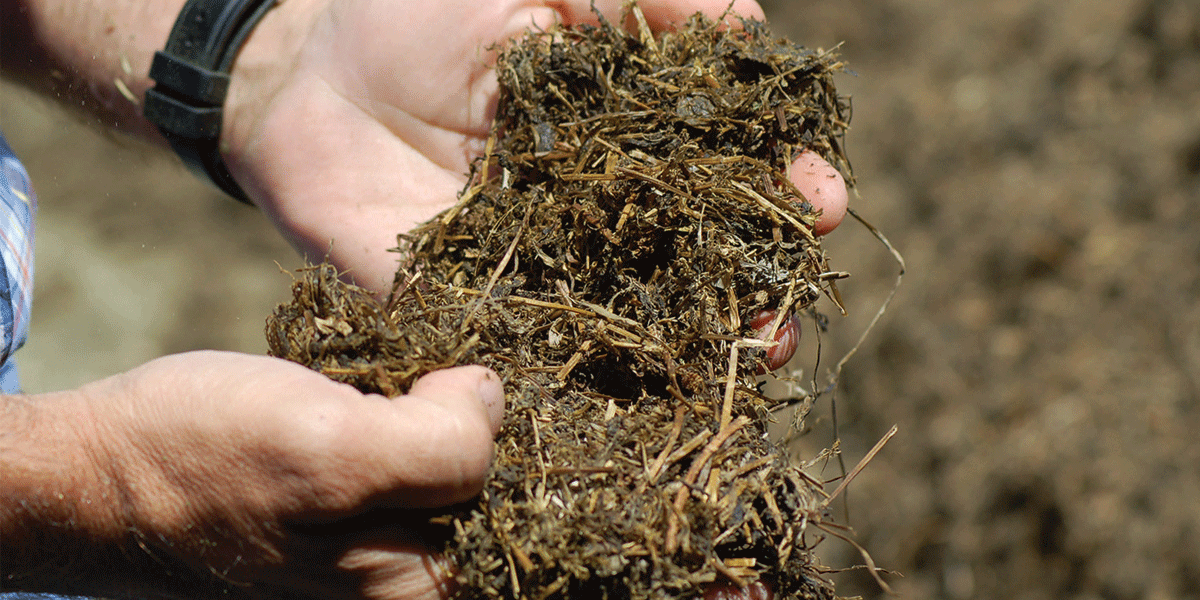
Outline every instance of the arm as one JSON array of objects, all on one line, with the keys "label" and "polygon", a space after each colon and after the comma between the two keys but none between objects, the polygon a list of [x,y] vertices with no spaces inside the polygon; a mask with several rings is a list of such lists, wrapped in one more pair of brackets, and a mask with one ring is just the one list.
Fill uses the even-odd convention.
[{"label": "arm", "polygon": [[503,409],[503,395],[495,375],[479,366],[435,372],[418,381],[408,395],[391,400],[364,395],[295,364],[268,358],[204,352],[168,357],[74,391],[34,397],[0,397],[0,584],[4,589],[118,596],[204,597],[208,596],[369,597],[407,591],[414,597],[437,591],[442,575],[428,571],[429,553],[419,542],[420,519],[409,511],[461,501],[478,493],[486,477]]},{"label": "arm", "polygon": [[[155,84],[147,75],[155,51],[162,49],[184,0],[155,0],[147,3],[128,0],[16,0],[0,3],[0,63],[4,76],[91,118],[103,126],[116,128],[166,146],[156,128],[143,118],[141,104],[146,90]],[[290,17],[303,17],[302,10],[272,11],[265,17],[246,44],[238,62],[245,67],[239,74],[240,79],[254,79],[278,67],[263,68],[266,63],[278,63],[278,57],[295,55],[305,26]]]},{"label": "arm", "polygon": [[139,108],[120,92],[123,85],[137,98],[151,85],[146,75],[153,52],[164,41],[182,0],[142,3],[130,1],[54,0],[34,1],[16,0],[2,3],[0,25],[4,42],[0,56],[4,75],[60,102],[65,106],[81,109],[95,116],[100,122],[150,136],[152,129],[140,119]]},{"label": "arm", "polygon": [[[325,257],[362,286],[384,291],[394,275],[396,235],[450,207],[488,133],[498,86],[490,68],[492,44],[557,21],[576,22],[593,19],[590,0],[516,0],[371,3],[359,0],[287,0],[271,10],[253,31],[233,65],[221,141],[225,162],[241,186],[301,252],[316,262]],[[92,112],[103,122],[163,143],[122,90],[123,86],[138,101],[152,82],[146,76],[154,51],[162,47],[182,0],[24,0],[4,4],[4,70],[34,88]],[[697,10],[720,16],[730,5],[724,0],[644,0],[641,5],[652,26],[662,29]],[[829,216],[817,225],[820,234],[835,228],[846,202],[844,186],[829,184],[806,167],[792,170],[800,188],[828,190],[808,198]],[[751,0],[732,3],[738,14],[761,17],[761,9]],[[619,14],[620,1],[604,0],[595,5],[610,18]]]},{"label": "arm", "polygon": [[[0,557],[0,589],[29,586],[33,589],[49,588],[49,582],[59,581],[60,592],[73,591],[70,565],[94,572],[98,570],[89,557],[89,539],[99,543],[103,523],[114,521],[112,511],[104,509],[110,501],[83,449],[81,426],[89,418],[81,412],[73,394],[55,394],[36,399],[20,396],[0,396]],[[83,530],[96,530],[95,536],[80,536]]]},{"label": "arm", "polygon": [[[502,402],[498,384],[477,367],[430,373],[402,400],[361,395],[296,365],[259,357],[200,353],[169,357],[75,391],[33,398],[4,398],[0,416],[0,584],[7,588],[67,592],[182,596],[199,588],[302,597],[435,595],[443,579],[406,524],[403,511],[467,498],[481,487]],[[222,136],[226,160],[241,184],[298,248],[318,259],[332,246],[331,261],[367,286],[384,289],[395,270],[394,235],[450,206],[488,129],[496,88],[485,47],[537,24],[590,18],[587,1],[477,0],[372,3],[353,0],[286,0],[262,20],[235,61]],[[153,52],[161,46],[183,0],[12,0],[0,4],[4,74],[134,134],[162,142],[121,90],[122,85],[138,100],[150,84],[146,76]],[[699,9],[720,15],[726,1],[646,0],[642,6],[656,27]],[[828,187],[819,166],[793,172]],[[596,2],[607,15],[618,13],[618,0]],[[760,15],[756,3],[738,3],[743,14]],[[390,511],[385,519],[360,519],[371,511]]]}]

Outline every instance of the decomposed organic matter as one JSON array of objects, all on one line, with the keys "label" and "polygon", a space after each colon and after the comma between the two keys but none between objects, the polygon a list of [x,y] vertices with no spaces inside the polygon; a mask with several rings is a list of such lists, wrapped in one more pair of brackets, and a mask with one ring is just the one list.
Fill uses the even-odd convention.
[{"label": "decomposed organic matter", "polygon": [[341,281],[330,266],[309,268],[295,286],[294,300],[278,309],[267,327],[271,351],[364,390],[397,396],[424,372],[459,364],[486,364],[505,377],[509,403],[491,478],[478,500],[432,519],[466,598],[697,598],[716,585],[741,586],[760,581],[782,598],[832,598],[832,588],[814,561],[812,527],[828,522],[822,488],[765,435],[773,401],[760,392],[756,373],[778,366],[780,354],[799,337],[800,317],[785,316],[774,340],[761,338],[765,314],[815,316],[814,303],[822,296],[838,299],[824,252],[812,228],[818,216],[785,174],[791,160],[806,148],[822,156],[853,182],[841,145],[850,107],[834,90],[833,75],[843,68],[835,53],[809,50],[773,37],[761,22],[730,29],[696,15],[684,26],[654,38],[644,27],[630,33],[610,23],[533,33],[500,51],[497,68],[502,93],[489,145],[454,208],[401,237],[401,267],[386,302]]}]

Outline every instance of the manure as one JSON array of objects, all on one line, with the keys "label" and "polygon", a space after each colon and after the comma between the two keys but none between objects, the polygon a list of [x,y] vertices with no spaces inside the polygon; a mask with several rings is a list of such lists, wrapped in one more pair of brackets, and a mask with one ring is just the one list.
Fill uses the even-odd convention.
[{"label": "manure", "polygon": [[633,32],[607,22],[535,32],[499,50],[497,69],[501,90],[494,129],[455,207],[400,237],[401,267],[386,301],[341,281],[330,265],[307,268],[294,286],[294,299],[278,308],[266,327],[271,352],[366,391],[398,396],[425,372],[460,364],[486,364],[505,378],[508,407],[490,480],[476,501],[440,511],[430,522],[466,598],[686,598],[699,596],[713,583],[740,585],[762,580],[781,598],[833,598],[833,591],[812,553],[817,536],[805,529],[828,520],[823,487],[788,460],[787,451],[766,437],[773,401],[759,391],[766,344],[756,339],[747,323],[763,309],[807,315],[824,326],[812,305],[823,294],[840,303],[826,256],[811,229],[818,215],[786,176],[791,160],[806,148],[819,153],[852,181],[841,143],[851,111],[831,80],[843,67],[835,53],[809,50],[772,36],[764,23],[748,20],[732,31],[697,14],[681,28],[653,37],[635,5],[629,8]]}]

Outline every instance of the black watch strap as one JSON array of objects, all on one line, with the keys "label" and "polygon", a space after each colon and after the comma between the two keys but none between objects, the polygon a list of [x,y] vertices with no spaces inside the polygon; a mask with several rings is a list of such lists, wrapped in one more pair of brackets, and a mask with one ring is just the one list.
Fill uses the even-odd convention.
[{"label": "black watch strap", "polygon": [[223,105],[228,87],[231,65],[242,44],[257,23],[280,0],[187,0],[172,28],[164,50],[155,53],[149,75],[157,84],[146,92],[143,115],[158,127],[190,170],[211,180],[218,188],[242,202],[251,203],[248,197],[231,175],[221,156],[219,143],[222,123]]}]

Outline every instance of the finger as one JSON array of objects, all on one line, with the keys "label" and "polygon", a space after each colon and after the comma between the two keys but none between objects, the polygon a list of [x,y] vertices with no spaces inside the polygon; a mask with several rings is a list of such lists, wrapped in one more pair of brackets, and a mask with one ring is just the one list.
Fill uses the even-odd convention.
[{"label": "finger", "polygon": [[736,0],[731,3],[725,0],[695,0],[691,1],[673,0],[659,0],[639,3],[651,28],[657,30],[665,29],[684,22],[695,13],[699,12],[714,20],[724,17],[727,24],[738,26],[740,22],[737,17],[765,20],[765,15],[757,2],[752,0]]},{"label": "finger", "polygon": [[441,600],[458,597],[459,586],[453,579],[453,566],[443,558],[430,553],[428,548],[421,546],[406,546],[393,539],[383,538],[372,543],[350,549],[338,562],[339,569],[355,575],[361,582],[361,589],[353,597],[414,600]]},{"label": "finger", "polygon": [[494,452],[493,440],[503,421],[504,395],[498,376],[490,370],[480,366],[467,366],[436,371],[420,378],[407,395],[396,398],[391,403],[395,408],[396,427],[390,441],[395,447],[396,466],[401,480],[409,489],[402,488],[390,499],[405,506],[432,507],[464,501],[479,493],[489,473]]},{"label": "finger", "polygon": [[[413,386],[408,395],[426,398],[439,403],[460,401],[471,390],[465,389],[474,377],[478,399],[482,403],[493,436],[499,433],[503,420],[505,405],[504,389],[498,376],[492,370],[479,366],[465,366],[459,368],[434,371],[419,379]],[[462,388],[458,397],[448,393],[456,388]],[[473,404],[468,408],[475,409]]]},{"label": "finger", "polygon": [[772,600],[775,596],[770,587],[761,581],[755,581],[743,588],[727,584],[715,584],[707,588],[703,596],[704,600]]},{"label": "finger", "polygon": [[497,375],[485,367],[469,366],[436,371],[419,380],[408,394],[390,400],[379,395],[364,394],[296,364],[280,360],[229,354],[226,368],[208,380],[221,388],[220,378],[236,374],[238,392],[227,395],[239,404],[249,406],[249,421],[258,420],[264,437],[277,447],[268,455],[303,474],[300,495],[310,497],[315,513],[342,516],[378,507],[426,507],[443,506],[469,499],[483,488],[494,452],[493,439],[503,414],[503,393]]},{"label": "finger", "polygon": [[[735,26],[739,23],[736,17],[752,18],[761,20],[766,17],[757,2],[753,0],[736,0],[732,3],[722,0],[649,0],[638,3],[642,11],[650,27],[655,30],[665,30],[682,23],[698,11],[711,19],[726,17],[726,22]],[[551,0],[546,4],[558,11],[565,23],[572,24],[597,22],[591,0]],[[624,4],[624,0],[596,0],[593,5],[610,21],[619,18]]]},{"label": "finger", "polygon": [[[379,507],[423,507],[442,506],[471,498],[483,488],[493,456],[493,439],[502,419],[504,399],[497,374],[481,366],[468,366],[436,371],[418,380],[408,395],[389,400],[376,394],[364,394],[295,363],[280,359],[223,352],[195,352],[163,358],[131,372],[146,390],[142,395],[153,398],[182,396],[193,400],[176,402],[150,416],[166,410],[192,430],[203,424],[208,446],[241,455],[259,471],[263,486],[275,486],[281,497],[305,498],[315,511],[339,515]],[[277,472],[290,471],[302,476],[276,479]]]},{"label": "finger", "polygon": [[814,235],[821,236],[833,231],[842,221],[846,213],[848,202],[848,195],[845,182],[841,174],[835,168],[813,151],[807,149],[792,163],[791,180],[813,207],[822,212],[813,229]]},{"label": "finger", "polygon": [[749,324],[755,338],[762,340],[768,340],[776,342],[775,346],[766,349],[766,369],[773,371],[782,367],[792,358],[798,346],[802,331],[799,319],[794,313],[789,313],[780,323],[777,329],[773,329],[779,311],[770,310],[760,312],[752,318]]}]

